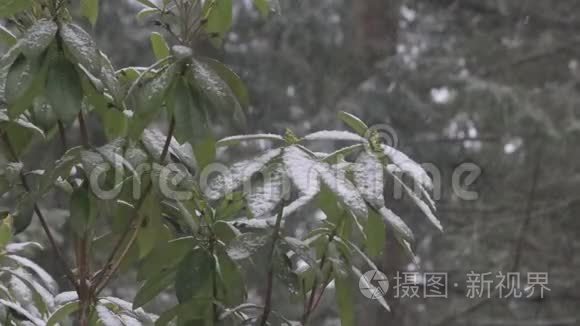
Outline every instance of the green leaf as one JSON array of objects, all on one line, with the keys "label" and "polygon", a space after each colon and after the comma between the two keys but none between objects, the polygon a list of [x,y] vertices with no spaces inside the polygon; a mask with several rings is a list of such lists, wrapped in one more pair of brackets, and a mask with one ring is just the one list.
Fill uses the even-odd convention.
[{"label": "green leaf", "polygon": [[236,260],[241,260],[246,259],[250,257],[256,253],[268,243],[270,236],[268,233],[246,233],[239,236],[235,239],[227,246],[226,250],[231,259]]},{"label": "green leaf", "polygon": [[67,317],[80,309],[80,303],[77,301],[73,301],[75,302],[70,302],[60,307],[54,312],[52,314],[46,323],[46,326],[54,326],[64,321],[66,317]]},{"label": "green leaf", "polygon": [[[156,321],[154,326],[163,326],[167,325],[174,319],[179,316],[180,320],[182,319],[186,321],[186,322],[195,319],[202,319],[206,317],[208,308],[211,306],[209,300],[201,298],[197,299],[194,299],[184,303],[182,303],[162,313]],[[190,323],[185,325],[191,325]]]},{"label": "green leaf", "polygon": [[7,47],[11,47],[15,45],[17,43],[17,39],[15,35],[5,27],[1,25],[0,26],[0,42],[7,46]]},{"label": "green leaf", "polygon": [[74,120],[81,109],[82,105],[83,93],[80,78],[73,64],[67,61],[64,57],[60,56],[52,63],[49,69],[46,87],[46,96],[54,111],[60,120],[67,122]]},{"label": "green leaf", "polygon": [[355,326],[354,303],[352,289],[352,283],[349,274],[344,275],[344,274],[338,272],[334,272],[335,278],[336,299],[337,301],[339,314],[342,326]]},{"label": "green leaf", "polygon": [[10,117],[14,119],[31,106],[35,97],[39,92],[38,87],[40,83],[39,81],[42,77],[42,60],[36,58],[30,59],[21,54],[14,62],[9,69],[6,81],[5,95],[8,106],[8,113]]},{"label": "green leaf", "polygon": [[154,3],[148,0],[136,0],[140,3],[148,7],[153,8],[158,8]]},{"label": "green leaf", "polygon": [[227,31],[231,28],[233,21],[233,11],[232,0],[211,0],[205,2],[204,9],[204,13],[207,20],[205,27],[206,32],[215,40],[219,40],[218,44],[220,43]]},{"label": "green leaf", "polygon": [[95,26],[99,15],[99,0],[82,0],[81,3],[81,9],[83,16],[87,18],[92,25]]},{"label": "green leaf", "polygon": [[91,205],[91,201],[89,196],[89,192],[83,188],[77,188],[73,193],[71,197],[70,204],[70,220],[71,226],[73,230],[76,234],[80,236],[84,234],[88,229],[90,225],[91,221],[92,210]]},{"label": "green leaf", "polygon": [[169,56],[170,56],[170,50],[168,45],[163,35],[159,33],[155,32],[153,32],[150,37],[152,48],[154,52],[155,57],[159,60],[163,59]]},{"label": "green leaf", "polygon": [[163,269],[175,267],[185,256],[188,253],[192,250],[196,242],[193,237],[184,237],[165,242],[167,243],[158,244],[148,256],[144,258],[139,267],[137,278],[140,280],[146,280],[161,272]]},{"label": "green leaf", "polygon": [[149,254],[153,250],[162,231],[163,225],[161,218],[160,198],[152,191],[147,198],[139,214],[145,214],[146,216],[140,228],[137,238],[137,242],[139,249],[139,257],[142,258]]},{"label": "green leaf", "polygon": [[107,139],[112,140],[122,138],[127,134],[128,128],[128,117],[122,112],[118,110],[112,108],[107,110],[103,113],[101,117],[103,124],[104,129]]},{"label": "green leaf", "polygon": [[192,62],[189,76],[189,80],[192,85],[200,90],[202,95],[211,105],[211,109],[210,114],[215,113],[219,113],[226,117],[231,121],[233,116],[233,122],[239,128],[243,128],[246,123],[244,114],[239,102],[229,85],[221,78],[219,74],[212,69],[208,64],[198,60],[192,59]]},{"label": "green leaf", "polygon": [[20,48],[22,52],[26,57],[33,58],[38,56],[44,52],[53,41],[58,29],[58,27],[56,23],[50,20],[42,19],[35,23],[32,27],[29,28],[20,40]]},{"label": "green leaf", "polygon": [[0,2],[0,17],[6,17],[14,15],[22,11],[27,10],[31,8],[34,2],[33,0],[4,0]]},{"label": "green leaf", "polygon": [[281,10],[279,1],[277,0],[253,0],[254,4],[262,16],[265,17],[269,16],[270,13],[275,13],[279,14]]},{"label": "green leaf", "polygon": [[225,251],[219,249],[217,256],[217,268],[220,281],[220,295],[218,295],[218,299],[230,306],[234,306],[242,303],[245,301],[246,293],[245,283],[241,272],[237,264],[229,257]]},{"label": "green leaf", "polygon": [[174,282],[176,275],[176,269],[167,269],[151,278],[147,279],[138,291],[134,299],[133,304],[133,309],[136,309],[144,305],[150,301],[156,296],[160,293],[165,290]]},{"label": "green leaf", "polygon": [[209,290],[208,281],[211,277],[213,261],[207,253],[206,251],[200,248],[196,248],[188,255],[183,259],[179,266],[175,280],[175,289],[176,295],[180,303],[184,303],[201,294],[202,289],[206,286]]},{"label": "green leaf", "polygon": [[174,80],[177,72],[177,66],[174,64],[157,73],[154,77],[146,81],[144,85],[140,87],[139,91],[137,94],[137,106],[135,109],[135,115],[131,122],[129,133],[132,138],[137,138],[155,117],[159,114],[166,99],[166,95]]},{"label": "green leaf", "polygon": [[139,20],[143,20],[149,16],[150,16],[156,13],[160,13],[160,10],[156,8],[145,8],[138,12],[137,17]]},{"label": "green leaf", "polygon": [[379,257],[384,249],[386,238],[386,232],[382,218],[373,209],[369,213],[369,217],[364,231],[367,237],[366,240],[366,247],[368,254],[372,257]]},{"label": "green leaf", "polygon": [[347,125],[354,131],[358,134],[363,137],[367,136],[368,130],[368,126],[361,120],[357,117],[347,112],[341,111],[338,113],[338,117]]},{"label": "green leaf", "polygon": [[0,222],[0,250],[3,250],[6,245],[7,244],[11,241],[12,237],[12,217],[8,214],[7,216],[3,217],[3,218]]},{"label": "green leaf", "polygon": [[61,27],[59,34],[63,42],[63,44],[68,53],[74,58],[75,62],[82,65],[95,76],[100,78],[101,70],[101,56],[92,37],[78,25],[72,24],[66,24]]},{"label": "green leaf", "polygon": [[215,140],[212,134],[207,117],[198,98],[196,100],[192,91],[184,80],[180,79],[176,84],[174,93],[169,105],[173,112],[176,123],[175,128],[175,137],[180,142],[187,142],[191,144],[193,148],[197,162],[201,169],[214,161],[215,157]]},{"label": "green leaf", "polygon": [[72,167],[80,161],[79,153],[81,149],[80,147],[74,147],[66,152],[60,159],[55,162],[54,166],[46,171],[41,180],[40,184],[40,188],[39,192],[43,194],[50,190],[59,177],[65,179],[69,177]]},{"label": "green leaf", "polygon": [[201,59],[208,64],[221,78],[224,82],[225,81],[232,91],[237,98],[239,103],[246,109],[249,105],[249,94],[246,86],[238,75],[228,67],[220,62],[216,60],[208,58]]}]

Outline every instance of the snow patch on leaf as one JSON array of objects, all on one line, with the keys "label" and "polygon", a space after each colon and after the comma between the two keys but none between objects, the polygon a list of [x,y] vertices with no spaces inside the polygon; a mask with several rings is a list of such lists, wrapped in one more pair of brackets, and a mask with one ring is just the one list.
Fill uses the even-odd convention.
[{"label": "snow patch on leaf", "polygon": [[256,158],[238,162],[232,165],[227,171],[223,171],[210,181],[208,186],[205,190],[206,195],[212,200],[216,200],[235,190],[248,180],[256,173],[263,169],[265,165],[276,157],[281,154],[281,149],[273,149]]},{"label": "snow patch on leaf", "polygon": [[409,174],[414,180],[429,190],[433,190],[433,184],[431,179],[425,170],[417,163],[411,159],[405,154],[399,151],[392,147],[385,145],[381,145],[383,152],[392,162],[394,164],[405,173]]},{"label": "snow patch on leaf", "polygon": [[309,157],[306,153],[295,146],[290,146],[284,150],[283,159],[288,175],[294,184],[303,195],[314,195],[320,191],[320,185],[319,174],[316,167],[318,163]]},{"label": "snow patch on leaf", "polygon": [[250,212],[254,218],[261,218],[272,213],[272,212],[280,202],[285,194],[284,187],[287,184],[282,166],[278,165],[271,171],[264,173],[263,180],[258,181],[258,183],[250,189],[250,193],[246,195],[246,199]]},{"label": "snow patch on leaf", "polygon": [[368,217],[368,211],[367,206],[361,194],[357,189],[347,178],[344,170],[334,166],[331,166],[325,163],[320,163],[317,169],[324,183],[356,216],[364,218]]},{"label": "snow patch on leaf", "polygon": [[329,140],[342,141],[365,142],[365,138],[353,133],[347,131],[325,130],[323,131],[319,131],[308,135],[304,137],[304,140],[312,141],[317,140]]},{"label": "snow patch on leaf", "polygon": [[385,207],[379,208],[379,212],[383,218],[387,225],[393,228],[395,231],[402,239],[412,243],[414,239],[413,233],[404,221],[397,215],[389,209]]},{"label": "snow patch on leaf", "polygon": [[384,206],[384,179],[383,166],[378,158],[364,150],[358,158],[356,163],[354,164],[353,175],[354,182],[365,200],[375,207],[380,207]]}]

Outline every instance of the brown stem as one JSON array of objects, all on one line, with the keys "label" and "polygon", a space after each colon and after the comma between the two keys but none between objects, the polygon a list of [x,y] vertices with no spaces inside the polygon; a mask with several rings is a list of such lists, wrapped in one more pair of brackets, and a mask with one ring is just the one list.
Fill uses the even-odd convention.
[{"label": "brown stem", "polygon": [[66,136],[66,132],[65,127],[62,121],[59,119],[57,122],[59,132],[62,146],[63,146],[63,151],[66,151],[68,147],[67,144]]},{"label": "brown stem", "polygon": [[[64,256],[57,245],[54,237],[43,214],[42,213],[37,203],[34,203],[33,208],[49,241],[51,246],[53,249],[57,258],[61,264],[65,271],[65,275],[71,283],[75,289],[78,289],[78,285],[72,272],[64,258]],[[4,141],[10,153],[14,160],[18,162],[19,160],[18,156],[7,135],[2,133],[3,142]],[[26,191],[30,194],[30,188],[24,174],[20,171],[20,178],[23,186]]]},{"label": "brown stem", "polygon": [[84,148],[90,148],[90,143],[88,133],[88,131],[83,114],[81,109],[78,114],[78,118],[81,136],[82,143]]},{"label": "brown stem", "polygon": [[[307,325],[310,316],[314,310],[315,304],[315,300],[318,290],[318,274],[316,274],[314,278],[313,287],[308,303],[306,306],[305,311],[302,317],[302,325]],[[319,270],[322,272],[326,263],[328,250],[328,246],[333,240],[335,236],[336,228],[329,236],[329,240],[324,252],[321,258]],[[321,296],[324,291],[324,287],[319,295]]]},{"label": "brown stem", "polygon": [[267,278],[267,282],[266,295],[263,313],[261,318],[260,325],[262,326],[266,326],[270,312],[271,314],[273,284],[274,270],[274,257],[276,244],[279,238],[279,234],[280,230],[284,207],[284,201],[282,201],[273,232],[272,237],[271,245],[269,255],[269,268]]},{"label": "brown stem", "polygon": [[[131,247],[136,240],[138,234],[139,228],[142,224],[145,217],[145,214],[138,214],[149,194],[153,188],[152,182],[149,182],[143,194],[133,209],[133,222],[130,227],[126,229],[124,233],[118,241],[110,256],[102,270],[97,275],[98,279],[94,280],[91,290],[94,290],[94,295],[98,295],[112,278],[120,266],[123,260],[128,253]],[[175,120],[172,116],[170,123],[169,129],[161,156],[160,157],[160,162],[163,162],[168,154],[175,127]],[[119,255],[116,253],[123,248]],[[125,241],[128,235],[129,239]],[[124,247],[121,246],[125,243]]]}]

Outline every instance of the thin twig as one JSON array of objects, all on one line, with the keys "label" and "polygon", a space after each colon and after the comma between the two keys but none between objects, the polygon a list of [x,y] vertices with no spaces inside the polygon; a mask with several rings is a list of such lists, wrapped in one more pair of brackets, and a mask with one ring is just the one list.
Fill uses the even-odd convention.
[{"label": "thin twig", "polygon": [[82,143],[84,148],[86,149],[90,148],[90,143],[88,134],[88,130],[85,122],[83,114],[81,109],[78,114],[78,118],[81,136]]},{"label": "thin twig", "polygon": [[[57,258],[60,262],[65,270],[65,275],[69,281],[70,281],[74,288],[78,290],[78,285],[72,272],[64,258],[64,256],[57,245],[54,237],[43,214],[42,213],[36,201],[33,205],[33,209],[37,216],[45,233],[46,234],[51,246],[53,249]],[[11,155],[15,161],[19,162],[18,156],[7,135],[2,133],[2,137]],[[20,171],[20,177],[22,185],[27,192],[32,193],[24,174]]]},{"label": "thin twig", "polygon": [[[149,182],[142,197],[138,201],[133,210],[133,223],[125,232],[118,241],[118,242],[113,251],[102,272],[98,273],[98,276],[102,275],[102,279],[97,282],[94,282],[94,294],[97,295],[101,292],[116,272],[135,241],[137,237],[139,229],[145,217],[145,214],[138,214],[149,194],[153,188],[152,182]],[[175,127],[175,120],[172,116],[169,129],[161,156],[160,157],[160,162],[163,162],[168,154]],[[130,234],[131,233],[129,238],[124,247],[120,255],[117,256],[116,253],[121,248],[121,244],[125,242],[125,238]],[[115,255],[118,258],[114,261]]]},{"label": "thin twig", "polygon": [[57,122],[59,132],[62,146],[63,146],[63,151],[67,152],[66,151],[68,147],[67,144],[66,135],[66,131],[63,122],[59,119]]},{"label": "thin twig", "polygon": [[[310,316],[314,310],[315,305],[315,301],[316,295],[318,291],[318,274],[316,274],[314,278],[313,287],[307,306],[305,307],[305,311],[302,317],[302,325],[307,325]],[[336,229],[334,229],[332,234],[329,235],[329,240],[325,248],[325,250],[321,258],[319,270],[322,271],[324,270],[324,266],[326,263],[328,251],[328,245],[334,240]],[[323,289],[322,293],[325,290]]]},{"label": "thin twig", "polygon": [[273,288],[274,266],[274,257],[276,244],[279,238],[280,231],[284,208],[284,200],[282,200],[274,229],[273,231],[269,256],[269,268],[267,278],[267,282],[266,295],[263,313],[259,324],[262,326],[266,326],[269,316],[272,310],[272,296]]}]

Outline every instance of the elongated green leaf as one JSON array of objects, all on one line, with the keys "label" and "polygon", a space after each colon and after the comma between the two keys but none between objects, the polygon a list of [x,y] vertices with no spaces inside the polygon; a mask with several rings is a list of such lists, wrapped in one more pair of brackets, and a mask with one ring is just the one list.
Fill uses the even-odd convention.
[{"label": "elongated green leaf", "polygon": [[86,230],[88,230],[92,213],[91,204],[88,191],[82,188],[77,188],[73,193],[70,203],[70,207],[71,225],[75,233],[80,236],[83,235]]},{"label": "elongated green leaf", "polygon": [[339,118],[354,131],[358,134],[363,137],[367,136],[368,130],[368,126],[361,120],[357,117],[352,114],[348,113],[349,112],[340,111],[338,114]]},{"label": "elongated green leaf", "polygon": [[216,257],[217,273],[219,277],[219,293],[218,298],[229,306],[237,305],[243,303],[246,296],[246,291],[244,279],[239,267],[227,254],[223,249],[220,249]]},{"label": "elongated green leaf", "polygon": [[180,79],[176,84],[174,94],[171,100],[170,109],[172,109],[176,123],[175,128],[175,136],[179,142],[187,142],[192,145],[198,165],[202,168],[214,161],[215,157],[215,141],[211,131],[207,115],[198,97],[194,98],[195,95],[184,80]]},{"label": "elongated green leaf", "polygon": [[0,250],[3,250],[5,246],[9,243],[12,238],[12,218],[10,215],[6,215],[1,221],[0,219]]},{"label": "elongated green leaf", "polygon": [[176,274],[176,269],[167,269],[151,278],[147,279],[138,291],[134,299],[133,304],[133,308],[136,309],[144,305],[150,301],[156,296],[163,291],[174,282]]},{"label": "elongated green leaf", "polygon": [[190,81],[194,87],[200,88],[202,94],[211,105],[212,111],[219,113],[231,120],[233,115],[234,122],[239,127],[245,126],[246,121],[241,107],[236,96],[230,87],[207,63],[193,59],[190,71]]},{"label": "elongated green leaf", "polygon": [[58,27],[56,23],[50,20],[42,19],[38,21],[30,28],[26,32],[20,40],[20,49],[25,56],[30,58],[39,56],[53,41],[58,29]]},{"label": "elongated green leaf", "polygon": [[211,37],[216,40],[222,40],[226,32],[231,28],[233,20],[233,7],[232,0],[211,0],[205,2],[204,11],[207,21],[205,28],[206,32],[210,34]]},{"label": "elongated green leaf", "polygon": [[80,309],[80,304],[78,301],[74,301],[66,304],[60,307],[54,312],[52,314],[46,323],[46,326],[54,326],[64,321],[67,317]]},{"label": "elongated green leaf", "polygon": [[140,280],[145,280],[152,277],[160,272],[164,269],[176,266],[182,260],[184,256],[192,250],[196,242],[193,237],[183,237],[168,242],[164,244],[157,245],[153,250],[141,263],[138,272],[137,278]]},{"label": "elongated green leaf", "polygon": [[196,248],[188,255],[183,259],[178,268],[175,280],[175,289],[176,295],[180,303],[186,302],[197,296],[202,296],[201,290],[205,288],[210,289],[212,287],[207,287],[211,276],[213,260],[209,256],[206,251],[200,248]]},{"label": "elongated green leaf", "polygon": [[4,0],[0,2],[0,17],[8,17],[31,8],[34,2],[33,0]]},{"label": "elongated green leaf", "polygon": [[228,67],[220,62],[216,60],[208,58],[201,59],[208,64],[221,78],[224,82],[225,81],[237,98],[239,103],[245,108],[249,106],[249,94],[245,84],[242,81],[238,75]]},{"label": "elongated green leaf", "polygon": [[348,274],[345,275],[339,272],[335,272],[334,275],[336,294],[336,299],[338,306],[339,314],[341,322],[341,326],[355,326],[354,303],[352,289],[352,282]]},{"label": "elongated green leaf", "polygon": [[384,249],[386,240],[386,232],[383,221],[380,215],[375,212],[372,209],[369,213],[369,217],[365,226],[364,231],[366,235],[366,248],[369,255],[373,257],[377,257],[381,254]]},{"label": "elongated green leaf", "polygon": [[157,8],[157,7],[154,3],[149,0],[136,0],[140,3],[148,7],[153,8]]},{"label": "elongated green leaf", "polygon": [[141,10],[140,10],[137,15],[137,18],[142,21],[143,20],[152,15],[158,13],[160,13],[160,10],[156,8],[145,8]]},{"label": "elongated green leaf", "polygon": [[95,26],[99,15],[99,0],[82,0],[81,3],[81,8],[83,16],[87,18],[92,25]]},{"label": "elongated green leaf", "polygon": [[63,121],[67,122],[73,120],[81,110],[83,94],[80,78],[74,66],[63,57],[59,57],[50,65],[46,87],[48,100],[57,116]]},{"label": "elongated green leaf", "polygon": [[366,218],[368,214],[367,206],[361,194],[351,182],[347,178],[345,172],[338,167],[329,165],[324,163],[318,164],[318,171],[324,183],[357,217]]},{"label": "elongated green leaf", "polygon": [[29,59],[22,55],[20,55],[14,62],[10,68],[7,75],[5,93],[6,100],[8,104],[8,114],[12,119],[17,117],[31,106],[33,99],[37,92],[35,88],[36,81],[41,77],[42,62],[38,59]]},{"label": "elongated green leaf", "polygon": [[159,60],[163,59],[169,56],[170,56],[170,50],[168,45],[163,35],[159,33],[155,32],[153,32],[150,37],[150,39],[152,47],[155,57]]},{"label": "elongated green leaf", "polygon": [[137,239],[137,243],[139,248],[139,257],[143,258],[153,250],[162,231],[163,225],[161,218],[160,198],[153,192],[147,197],[140,213],[146,215],[144,222],[140,227]]},{"label": "elongated green leaf", "polygon": [[0,42],[5,45],[9,47],[13,46],[17,43],[17,39],[14,34],[5,27],[1,25],[0,26]]},{"label": "elongated green leaf", "polygon": [[71,54],[75,61],[83,66],[96,77],[100,77],[101,69],[101,57],[95,42],[91,36],[79,26],[74,24],[66,24],[61,27],[59,34],[67,51]]}]

